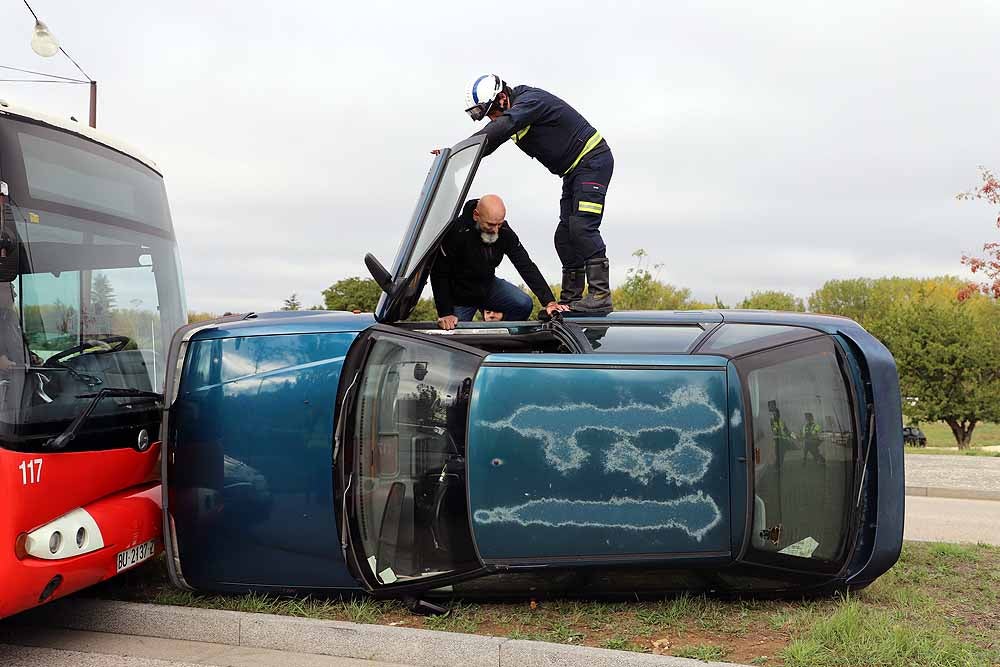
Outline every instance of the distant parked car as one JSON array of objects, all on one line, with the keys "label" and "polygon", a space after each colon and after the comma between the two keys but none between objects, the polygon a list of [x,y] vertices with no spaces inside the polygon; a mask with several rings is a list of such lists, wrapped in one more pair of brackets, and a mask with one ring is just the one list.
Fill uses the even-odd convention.
[{"label": "distant parked car", "polygon": [[903,435],[904,445],[919,447],[927,447],[927,439],[922,430],[915,426],[903,427]]}]

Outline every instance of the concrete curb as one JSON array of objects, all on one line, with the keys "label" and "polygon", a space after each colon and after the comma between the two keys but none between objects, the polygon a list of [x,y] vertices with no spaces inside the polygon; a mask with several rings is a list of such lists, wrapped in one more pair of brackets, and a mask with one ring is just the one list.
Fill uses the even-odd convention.
[{"label": "concrete curb", "polygon": [[1000,491],[993,491],[973,489],[950,488],[938,487],[912,486],[905,486],[905,495],[912,496],[945,498],[975,500],[985,500],[1000,501]]},{"label": "concrete curb", "polygon": [[736,667],[735,663],[710,663],[684,658],[530,641],[368,624],[318,620],[262,614],[101,600],[67,598],[15,617],[15,622],[28,625],[192,641],[340,657],[402,663],[416,667],[576,667],[584,664],[590,667]]}]

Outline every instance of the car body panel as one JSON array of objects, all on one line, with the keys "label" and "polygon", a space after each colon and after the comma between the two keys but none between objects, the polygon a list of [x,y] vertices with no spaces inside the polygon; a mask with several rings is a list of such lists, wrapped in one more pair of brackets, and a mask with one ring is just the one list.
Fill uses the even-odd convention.
[{"label": "car body panel", "polygon": [[[469,416],[467,467],[471,524],[480,558],[488,568],[658,564],[663,573],[680,573],[679,566],[720,567],[739,561],[749,542],[752,479],[747,466],[748,440],[738,375],[729,357],[695,352],[691,354],[489,354],[476,374]],[[344,539],[331,484],[337,399],[351,379],[339,376],[359,332],[372,326],[372,318],[340,313],[317,313],[304,316],[271,316],[204,326],[186,344],[179,392],[170,413],[177,423],[170,429],[167,520],[175,551],[170,567],[178,582],[203,590],[359,590],[363,586],[343,558]],[[726,423],[718,431],[694,437],[695,443],[712,451],[711,470],[696,484],[673,484],[641,472],[606,471],[608,451],[589,454],[595,459],[566,475],[544,457],[544,436],[532,432],[525,406],[551,404],[571,409],[561,418],[579,422],[592,410],[571,408],[588,404],[609,411],[631,403],[652,406],[683,386],[699,386]],[[861,493],[866,502],[852,559],[836,581],[867,584],[895,562],[902,541],[902,442],[894,364],[883,347],[855,323],[842,318],[720,312],[719,320],[797,326],[834,337],[852,360],[861,405],[872,405],[876,428]],[[719,521],[698,538],[675,526],[661,531],[620,527],[588,531],[556,516],[567,507],[625,497],[625,503],[666,502],[699,494],[719,507]],[[607,449],[621,430],[648,462],[661,446],[639,432],[643,427],[603,419],[581,433],[580,442]],[[686,324],[707,318],[661,313],[644,318],[646,326]],[[217,378],[194,372],[206,357],[218,360]],[[651,521],[640,505],[629,505],[627,524]],[[470,341],[461,334],[430,336],[400,329],[403,334],[432,340]],[[600,319],[605,324],[637,322],[635,312]],[[230,497],[209,512],[197,504],[208,496],[220,499]],[[790,591],[823,583],[797,575]],[[755,580],[775,591],[785,574]],[[537,326],[525,323],[494,328],[518,333]],[[564,503],[529,504],[532,500],[556,498]],[[567,423],[561,422],[546,434],[561,434]]]},{"label": "car body panel", "polygon": [[729,454],[725,366],[691,365],[692,357],[604,359],[604,355],[584,355],[565,361],[565,355],[535,355],[519,364],[502,361],[512,355],[489,356],[477,375],[470,413],[468,476],[469,498],[476,545],[484,563],[587,561],[729,555]]},{"label": "car body panel", "polygon": [[726,415],[728,425],[731,485],[732,492],[730,498],[730,549],[734,556],[741,554],[746,548],[750,537],[752,497],[752,477],[748,463],[750,459],[752,446],[742,399],[742,388],[738,372],[731,361],[727,361],[726,366],[728,401],[727,402],[728,411]]},{"label": "car body panel", "polygon": [[[236,586],[355,589],[357,585],[344,566],[332,504],[333,417],[340,371],[346,353],[358,334],[354,332],[275,333],[264,325],[260,335],[220,337],[226,327],[201,333],[189,342],[186,368],[172,412],[170,503],[174,520],[170,527],[184,568],[177,578],[192,587],[202,587],[208,582],[222,582]],[[326,318],[334,325],[341,321],[336,318]],[[246,327],[235,331],[250,334]]]}]

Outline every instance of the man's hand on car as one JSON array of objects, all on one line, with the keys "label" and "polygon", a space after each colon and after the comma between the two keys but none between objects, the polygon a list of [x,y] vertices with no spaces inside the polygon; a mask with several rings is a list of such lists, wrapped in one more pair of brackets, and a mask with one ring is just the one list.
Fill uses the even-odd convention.
[{"label": "man's hand on car", "polygon": [[570,306],[556,302],[557,301],[552,301],[547,304],[544,309],[550,317],[554,313],[560,311],[565,312],[571,310]]},{"label": "man's hand on car", "polygon": [[458,320],[457,316],[453,315],[446,315],[448,316],[439,317],[437,321],[438,325],[441,329],[448,330],[452,330],[457,326]]}]

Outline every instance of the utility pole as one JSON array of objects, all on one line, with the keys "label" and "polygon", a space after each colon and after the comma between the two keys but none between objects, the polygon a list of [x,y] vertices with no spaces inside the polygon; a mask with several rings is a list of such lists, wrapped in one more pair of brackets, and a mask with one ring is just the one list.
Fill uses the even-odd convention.
[{"label": "utility pole", "polygon": [[[23,0],[25,5],[35,20],[35,25],[31,42],[31,49],[41,57],[49,58],[60,52],[86,77],[82,80],[35,72],[28,73],[50,77],[50,79],[61,80],[68,83],[89,84],[89,124],[90,128],[96,128],[97,106],[97,82],[87,75],[76,61],[61,46],[46,24],[40,20],[27,0]],[[16,70],[23,72],[27,70]]]},{"label": "utility pole", "polygon": [[96,128],[97,105],[97,82],[92,79],[89,83],[89,89],[90,93],[89,100],[89,126],[92,128]]}]

